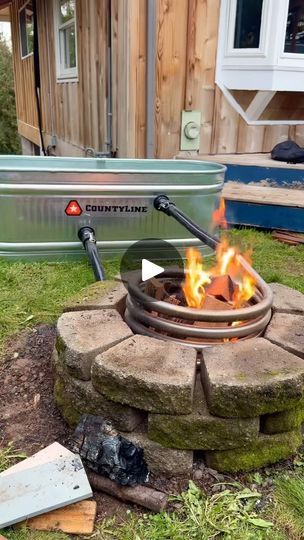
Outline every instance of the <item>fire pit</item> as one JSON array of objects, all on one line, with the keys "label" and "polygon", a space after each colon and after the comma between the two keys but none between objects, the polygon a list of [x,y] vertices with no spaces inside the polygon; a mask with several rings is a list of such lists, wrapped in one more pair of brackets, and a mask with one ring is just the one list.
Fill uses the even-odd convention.
[{"label": "fire pit", "polygon": [[[166,294],[166,286],[168,291],[175,289],[179,294],[184,277],[184,271],[164,271],[161,280],[155,280],[149,283],[148,289],[152,290],[151,294],[146,294],[140,277],[133,283],[129,283],[129,292],[126,303],[125,320],[134,332],[153,337],[160,337],[165,340],[172,340],[194,348],[198,350],[216,343],[238,339],[247,339],[261,334],[269,323],[271,316],[272,292],[261,278],[251,270],[256,279],[255,293],[246,306],[238,309],[232,309],[231,303],[222,300],[221,290],[216,288],[215,295],[211,287],[206,299],[207,309],[198,309],[181,306],[176,294]],[[155,297],[156,293],[161,294],[167,299],[157,301]],[[227,275],[227,282],[233,284]],[[216,280],[212,284],[216,285]]]},{"label": "fire pit", "polygon": [[[58,335],[54,357],[56,378],[55,399],[63,415],[70,424],[75,425],[82,414],[95,414],[111,420],[124,437],[143,448],[149,468],[153,473],[169,475],[191,475],[193,461],[198,451],[210,467],[227,472],[234,472],[264,466],[293,455],[302,443],[301,426],[304,421],[304,295],[282,285],[272,284],[270,288],[274,294],[274,313],[262,336],[249,339],[229,338],[229,342],[216,343],[199,351],[183,338],[183,343],[168,341],[169,337],[158,333],[158,338],[140,334],[130,327],[124,316],[127,302],[127,292],[122,282],[105,282],[92,285],[69,303],[58,322]],[[153,314],[155,302],[149,308]]]},{"label": "fire pit", "polygon": [[216,248],[216,262],[212,268],[204,267],[200,252],[192,248],[188,251],[185,270],[169,269],[158,278],[143,282],[139,274],[128,282],[128,294],[122,281],[97,283],[67,306],[57,325],[58,335],[54,357],[56,377],[55,399],[64,417],[72,424],[76,424],[81,414],[99,415],[108,420],[131,442],[143,448],[148,466],[152,473],[171,475],[191,475],[193,460],[198,452],[208,466],[223,472],[245,471],[271,464],[295,454],[302,442],[301,427],[304,421],[304,295],[278,284],[267,285],[253,269],[247,254],[243,255],[225,239],[221,242],[200,229],[164,196],[158,196],[155,202],[156,208],[176,219],[210,247]]},{"label": "fire pit", "polygon": [[129,293],[127,297],[125,319],[134,332],[167,340],[171,340],[199,350],[216,343],[240,339],[246,339],[260,335],[265,329],[270,320],[273,294],[269,287],[240,253],[236,247],[230,246],[228,240],[217,243],[215,267],[205,270],[201,253],[194,248],[187,250],[185,271],[176,269],[163,272],[159,279],[153,279],[143,284],[140,273],[129,280],[128,287]]}]

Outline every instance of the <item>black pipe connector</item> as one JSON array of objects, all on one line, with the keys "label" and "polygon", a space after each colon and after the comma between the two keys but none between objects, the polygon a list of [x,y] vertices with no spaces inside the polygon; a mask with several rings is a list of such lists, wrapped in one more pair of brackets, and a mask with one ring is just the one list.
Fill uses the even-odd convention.
[{"label": "black pipe connector", "polygon": [[95,233],[94,229],[87,227],[82,227],[78,232],[78,236],[84,247],[93,270],[96,281],[104,281],[106,278],[104,269],[99,256],[96,244],[96,240]]},{"label": "black pipe connector", "polygon": [[174,218],[177,222],[188,230],[192,234],[201,241],[212,249],[215,250],[219,242],[218,238],[211,235],[207,232],[202,229],[180,210],[176,206],[166,195],[158,195],[154,201],[154,205],[155,209],[164,213],[169,216]]}]

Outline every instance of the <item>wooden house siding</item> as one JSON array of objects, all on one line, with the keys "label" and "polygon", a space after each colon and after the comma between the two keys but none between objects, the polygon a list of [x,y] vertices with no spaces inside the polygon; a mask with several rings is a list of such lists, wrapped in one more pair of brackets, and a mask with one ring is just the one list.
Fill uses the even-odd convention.
[{"label": "wooden house siding", "polygon": [[12,45],[14,53],[13,57],[16,95],[16,102],[18,125],[18,129],[20,134],[38,144],[40,141],[38,127],[38,120],[35,96],[34,69],[33,54],[23,59],[21,57],[21,46],[19,20],[19,10],[24,4],[24,0],[14,0],[14,4],[11,9]]},{"label": "wooden house siding", "polygon": [[[89,146],[97,152],[106,152],[110,134],[108,128],[109,97],[112,101],[111,131],[112,135],[112,151],[121,157],[146,157],[146,120],[147,31],[147,0],[76,0],[76,10],[78,57],[78,81],[57,82],[53,6],[53,0],[37,0],[41,78],[41,93],[43,128],[46,145],[50,144],[52,134],[59,142],[55,153],[67,155],[83,155]],[[181,114],[184,109],[201,110],[201,131],[200,154],[245,153],[269,152],[276,143],[290,137],[304,146],[304,125],[248,125],[227,100],[215,83],[215,76],[220,6],[221,0],[155,0],[156,17],[155,44],[156,55],[155,59],[156,77],[154,91],[154,124],[155,158],[172,158],[180,153]],[[39,131],[34,89],[33,57],[21,60],[18,12],[25,0],[12,0],[12,26],[17,110],[19,133],[39,145]],[[267,111],[268,118],[273,119],[283,107],[289,111],[291,96],[276,95]],[[248,107],[254,92],[237,92],[238,101]],[[110,97],[108,80],[109,44],[111,44],[112,88]],[[297,104],[299,115],[304,113],[300,95]],[[111,27],[109,27],[108,9],[111,9]]]},{"label": "wooden house siding", "polygon": [[[199,154],[253,153],[269,152],[275,144],[290,137],[302,145],[304,140],[304,126],[274,125],[248,125],[227,101],[225,97],[215,83],[215,75],[218,35],[220,0],[158,0],[157,55],[157,74],[155,118],[157,145],[156,143],[156,157],[172,157],[178,154],[180,146],[181,110],[186,109],[200,110],[202,114],[200,146]],[[286,96],[277,96],[273,104],[274,109],[284,100],[286,109],[293,104],[293,94]],[[239,97],[244,100],[252,98],[252,93],[243,91]],[[300,108],[294,112],[293,120],[301,112],[304,116]],[[274,111],[268,110],[268,118],[273,118]]]}]

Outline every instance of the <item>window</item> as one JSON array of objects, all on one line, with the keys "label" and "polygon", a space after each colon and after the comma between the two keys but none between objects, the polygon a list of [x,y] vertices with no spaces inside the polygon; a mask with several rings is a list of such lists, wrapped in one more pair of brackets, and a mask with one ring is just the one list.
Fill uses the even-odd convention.
[{"label": "window", "polygon": [[55,0],[55,14],[56,20],[55,20],[57,32],[57,72],[58,78],[64,79],[67,78],[73,78],[77,77],[77,53],[76,30],[76,15],[75,0]]},{"label": "window", "polygon": [[235,25],[234,42],[234,49],[251,49],[253,48],[258,49],[260,45],[260,39],[262,15],[263,4],[263,0],[237,0]]},{"label": "window", "polygon": [[32,1],[28,1],[19,12],[20,35],[21,45],[21,54],[22,58],[26,57],[33,53],[34,43],[34,27],[33,10]]},{"label": "window", "polygon": [[[220,88],[224,88],[228,91],[240,90],[261,92],[249,110],[250,114],[260,110],[271,97],[271,92],[298,92],[304,89],[304,0],[222,0],[221,4],[216,75],[216,82]],[[231,101],[236,101],[232,95]]]},{"label": "window", "polygon": [[303,0],[289,0],[288,18],[287,23],[285,39],[285,43],[284,52],[288,53],[299,54],[304,54],[304,9]]}]

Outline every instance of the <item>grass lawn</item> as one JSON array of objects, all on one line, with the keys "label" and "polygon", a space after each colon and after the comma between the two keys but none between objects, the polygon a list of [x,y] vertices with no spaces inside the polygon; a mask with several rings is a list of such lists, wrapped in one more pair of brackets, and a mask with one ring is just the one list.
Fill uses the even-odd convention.
[{"label": "grass lawn", "polygon": [[[109,520],[98,525],[93,538],[100,540],[206,540],[214,538],[229,540],[300,540],[304,538],[304,457],[299,456],[289,473],[258,473],[254,475],[256,487],[249,490],[250,480],[249,474],[247,487],[240,485],[225,486],[225,490],[207,498],[192,482],[188,491],[180,496],[175,512],[153,515],[144,515],[140,517],[129,513],[124,524],[116,524],[114,520]],[[61,312],[65,301],[84,287],[94,281],[91,269],[85,261],[77,263],[8,263],[0,260],[0,350],[4,351],[7,340],[22,329],[42,323],[54,323]],[[254,266],[267,282],[276,281],[297,289],[304,293],[304,246],[291,247],[280,243],[272,239],[271,235],[251,230],[237,230],[228,232],[232,242],[244,248],[253,247]],[[66,540],[68,536],[61,534],[47,534],[30,532],[25,529],[11,530],[2,533],[10,540]],[[256,510],[260,495],[256,493],[273,474],[274,486],[272,496],[261,513]],[[10,448],[0,451],[0,471],[6,468],[15,460],[19,458],[19,451]],[[105,262],[106,276],[111,279],[118,273],[119,261]]]}]

